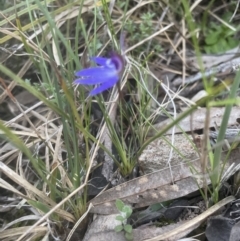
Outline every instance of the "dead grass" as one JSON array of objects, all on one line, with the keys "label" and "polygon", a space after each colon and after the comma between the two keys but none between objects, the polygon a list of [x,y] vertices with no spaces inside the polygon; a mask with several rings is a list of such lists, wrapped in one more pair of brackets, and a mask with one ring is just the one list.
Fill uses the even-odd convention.
[{"label": "dead grass", "polygon": [[[0,236],[0,240],[45,240],[48,236],[52,239],[69,240],[72,234],[71,229],[83,237],[87,226],[91,221],[89,213],[92,206],[90,197],[86,197],[88,202],[86,211],[81,211],[79,217],[68,207],[73,206],[76,196],[85,195],[86,188],[92,176],[93,169],[102,164],[97,162],[101,148],[111,149],[112,142],[109,138],[106,122],[100,122],[94,132],[97,142],[92,142],[88,153],[80,152],[87,161],[85,167],[81,167],[81,172],[86,167],[80,186],[74,189],[74,184],[69,176],[68,169],[67,149],[64,137],[64,124],[59,113],[64,110],[52,109],[50,104],[55,95],[50,95],[50,91],[44,86],[39,73],[37,56],[42,59],[50,70],[53,65],[63,69],[72,61],[64,44],[60,43],[61,50],[64,58],[62,63],[61,58],[57,52],[57,45],[51,31],[45,32],[49,27],[49,23],[36,4],[31,1],[31,11],[36,19],[31,21],[25,6],[19,7],[17,12],[13,9],[0,12],[0,60],[2,64],[24,80],[29,78],[32,83],[40,84],[41,93],[47,98],[45,102],[42,96],[23,90],[24,85],[2,73],[0,80],[0,118],[3,125],[11,129],[15,139],[14,144],[10,142],[5,129],[0,131],[0,165],[1,175],[0,179],[2,215],[1,216],[2,228]],[[236,32],[230,36],[235,39],[239,34],[237,25],[239,13],[234,2],[228,3],[216,1],[208,5],[208,1],[194,1],[189,10],[194,18],[195,27],[193,32],[187,21],[180,1],[170,1],[169,5],[163,1],[147,0],[149,1],[131,1],[124,14],[124,1],[109,1],[109,12],[112,17],[113,30],[118,40],[122,31],[126,31],[126,37],[124,45],[127,63],[121,86],[124,96],[133,107],[131,123],[135,123],[142,116],[134,106],[140,106],[143,99],[147,96],[151,96],[144,120],[139,128],[143,134],[142,139],[147,139],[154,128],[153,123],[161,122],[170,116],[173,120],[187,108],[191,108],[194,104],[191,98],[200,90],[212,87],[204,82],[191,80],[191,76],[200,75],[208,68],[227,62],[222,56],[202,55],[203,63],[198,53],[204,54],[205,40],[208,36],[208,27],[213,23],[224,28],[216,27],[216,31],[222,31],[224,35],[228,29]],[[71,46],[78,55],[81,65],[88,66],[88,53],[90,43],[94,38],[94,25],[93,14],[96,9],[98,15],[96,36],[100,43],[99,48],[95,49],[97,54],[104,55],[114,46],[113,39],[107,27],[104,11],[98,8],[102,3],[91,1],[85,1],[81,7],[77,2],[59,1],[49,1],[49,10],[52,14],[52,18],[63,35],[70,43],[74,38],[77,21],[86,26],[88,43],[81,34],[77,42]],[[106,103],[107,114],[113,122],[119,120],[118,103],[119,93],[114,90]],[[57,178],[62,190],[67,190],[62,199],[52,200],[47,180],[51,182],[52,178]],[[235,76],[231,67],[215,73],[220,87],[223,82],[227,86]],[[41,158],[40,165],[44,165],[46,181],[37,173],[25,151],[34,158]],[[206,168],[209,155],[207,130],[202,148],[202,161]],[[84,133],[77,132],[79,148],[84,148]],[[174,142],[175,128],[173,130],[169,145],[172,153],[174,148],[178,149]],[[84,100],[74,102],[79,113],[83,113]],[[227,11],[233,17],[228,21],[221,16]],[[210,112],[206,117],[205,127],[210,127]],[[142,148],[140,141],[136,141],[134,148],[138,150]],[[131,128],[127,128],[123,136],[131,135]],[[148,19],[142,17],[149,13],[155,13]],[[197,43],[197,50],[192,39],[193,34]],[[75,89],[75,99],[79,97],[79,92]],[[171,168],[171,157],[166,164]],[[37,37],[42,40],[40,49]],[[82,11],[78,19],[80,7]],[[61,94],[66,92],[61,88]],[[81,221],[87,216],[87,221]],[[234,51],[232,58],[237,55]],[[132,27],[134,32],[129,32]],[[155,129],[155,134],[160,130]],[[30,50],[26,51],[26,45]],[[130,126],[129,121],[126,126]]]}]

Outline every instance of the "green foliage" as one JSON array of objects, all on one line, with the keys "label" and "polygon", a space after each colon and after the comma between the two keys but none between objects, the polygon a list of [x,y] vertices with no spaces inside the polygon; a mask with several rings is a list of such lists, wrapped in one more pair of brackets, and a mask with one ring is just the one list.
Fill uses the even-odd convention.
[{"label": "green foliage", "polygon": [[123,222],[125,219],[125,218],[119,215],[119,216],[116,217],[116,220]]},{"label": "green foliage", "polygon": [[131,233],[125,233],[125,238],[128,240],[133,240],[133,234]]},{"label": "green foliage", "polygon": [[116,206],[119,211],[123,211],[122,210],[124,206],[124,204],[121,200],[117,199],[116,202]]},{"label": "green foliage", "polygon": [[[153,34],[155,25],[153,21],[154,21],[155,13],[147,12],[148,13],[143,13],[140,17],[140,24],[136,24],[134,20],[130,19],[126,21],[125,27],[129,37],[128,41],[129,45],[133,45],[146,38]],[[163,49],[157,40],[153,39],[152,42],[152,49],[150,50],[160,51]],[[148,46],[148,42],[139,47],[138,48],[138,52],[142,51],[146,51],[146,47]]]},{"label": "green foliage", "polygon": [[12,7],[12,3],[10,1],[4,0],[0,0],[0,10],[5,10],[5,9],[10,7],[11,5]]},{"label": "green foliage", "polygon": [[[129,111],[127,104],[120,103],[120,117],[117,121],[113,121],[109,118],[108,111],[98,98],[98,102],[101,108],[111,139],[113,145],[116,151],[115,155],[110,154],[110,155],[118,167],[122,176],[127,177],[132,173],[135,166],[137,162],[137,150],[141,144],[140,136],[137,132],[138,129],[136,127],[140,126],[144,123],[135,122],[133,125],[132,116],[137,115],[137,113]],[[126,137],[126,132],[131,133],[130,138]],[[127,122],[127,127],[126,125]]]},{"label": "green foliage", "polygon": [[89,49],[94,49],[97,53],[103,46],[102,42],[98,39],[97,38],[95,42],[90,42],[89,47]]},{"label": "green foliage", "polygon": [[132,226],[128,224],[127,224],[125,225],[124,226],[124,230],[128,233],[132,233]]},{"label": "green foliage", "polygon": [[123,229],[123,225],[117,225],[115,228],[115,232],[121,232]]},{"label": "green foliage", "polygon": [[[219,132],[217,139],[218,144],[215,149],[214,152],[212,168],[210,176],[212,185],[213,186],[212,191],[213,189],[212,199],[216,204],[219,200],[218,192],[220,187],[221,181],[221,177],[223,172],[223,168],[221,164],[222,146],[223,146],[226,130],[227,130],[228,122],[233,105],[233,103],[231,104],[226,105],[224,113],[220,127]],[[229,95],[229,99],[235,99],[237,95],[238,90],[240,83],[240,71],[238,71],[236,76],[231,87]]]},{"label": "green foliage", "polygon": [[[225,100],[220,104],[225,105],[225,110],[220,127],[219,132],[217,139],[217,144],[214,149],[214,153],[211,152],[207,153],[210,160],[211,168],[208,170],[212,186],[210,192],[213,203],[217,203],[219,200],[219,191],[221,184],[221,179],[223,172],[224,165],[221,164],[222,149],[229,119],[232,107],[234,103],[228,101],[235,99],[239,88],[240,80],[240,72],[238,72],[234,80],[230,90],[228,99]],[[217,24],[213,22],[209,22],[209,27],[205,34],[206,38],[205,43],[209,46],[205,46],[206,52],[211,52],[220,53],[237,46],[239,43],[233,39],[235,32],[228,27],[222,24]],[[217,94],[213,88],[210,81],[203,77],[204,87],[206,91],[212,95],[205,99],[204,104],[206,105],[206,109],[210,112],[210,107],[219,104],[210,97]],[[187,23],[189,26],[191,31],[194,32],[197,28],[194,19],[191,14],[190,10],[190,6],[186,0],[182,0],[186,16]],[[202,66],[201,53],[199,50],[199,43],[198,43],[195,35],[193,33],[192,38],[196,54],[199,58],[199,65]],[[229,14],[223,16],[222,18],[226,23],[230,18]],[[209,143],[204,143],[206,147],[209,147]],[[202,194],[204,199],[207,200],[207,197]]]},{"label": "green foliage", "polygon": [[121,224],[116,226],[115,229],[116,232],[124,231],[125,232],[125,236],[126,240],[133,240],[133,235],[132,230],[133,232],[132,226],[129,224],[127,224],[127,219],[131,216],[132,212],[132,208],[128,205],[125,205],[121,200],[117,199],[116,202],[116,206],[119,211],[120,211],[120,215],[117,216],[116,219],[117,220],[121,222]]},{"label": "green foliage", "polygon": [[127,219],[128,218],[131,216],[132,212],[132,208],[131,207],[126,205],[126,206],[123,207],[122,212],[125,213]]},{"label": "green foliage", "polygon": [[[226,52],[226,51],[236,47],[240,44],[237,38],[233,38],[236,32],[225,25],[220,23],[210,22],[209,26],[206,31],[205,36],[205,40],[204,38],[205,44],[204,49],[206,53],[221,53]],[[225,20],[229,19],[229,15],[226,15],[222,17]],[[233,27],[237,27],[235,26],[233,25]]]},{"label": "green foliage", "polygon": [[[120,49],[117,45],[118,33],[116,26],[127,31],[127,42],[130,47],[154,34],[159,16],[147,8],[139,9],[137,14],[127,15],[126,11],[133,6],[128,6],[128,1],[118,1],[119,7],[125,10],[126,17],[120,25],[112,20],[114,13],[109,12],[108,0],[97,2],[104,4],[103,11],[99,15],[99,9],[94,0],[89,8],[94,14],[91,24],[87,22],[80,6],[84,1],[77,5],[78,16],[75,24],[67,23],[69,29],[58,28],[54,17],[66,10],[76,6],[76,1],[70,1],[58,9],[57,5],[53,9],[39,0],[18,1],[24,11],[20,12],[16,4],[13,8],[20,18],[24,12],[32,21],[23,31],[19,31],[21,40],[24,44],[25,51],[31,58],[34,67],[37,71],[40,84],[32,84],[29,80],[24,81],[0,64],[0,70],[19,85],[34,95],[53,111],[55,120],[52,124],[62,126],[62,131],[59,142],[55,142],[55,135],[53,144],[44,139],[37,143],[44,143],[51,152],[47,157],[51,161],[58,160],[47,169],[44,157],[32,154],[32,149],[8,127],[0,121],[0,129],[4,135],[0,137],[9,141],[30,160],[31,167],[39,178],[37,188],[43,192],[47,191],[49,199],[54,203],[49,203],[42,197],[27,201],[31,206],[43,213],[48,213],[56,204],[61,202],[72,193],[77,190],[78,194],[71,197],[61,205],[61,209],[48,216],[52,221],[65,223],[65,219],[72,222],[80,218],[86,210],[88,199],[87,188],[77,189],[87,180],[92,158],[92,149],[97,142],[101,148],[111,156],[111,150],[105,150],[103,145],[97,141],[90,128],[92,121],[91,110],[91,104],[97,101],[104,115],[102,122],[107,125],[116,156],[112,158],[117,164],[123,177],[129,175],[137,162],[139,156],[149,143],[160,137],[168,130],[194,111],[198,106],[192,106],[153,136],[146,141],[145,128],[146,122],[150,123],[149,117],[152,113],[150,109],[153,90],[148,90],[141,83],[149,80],[143,76],[144,81],[138,81],[145,71],[142,65],[138,63],[132,66],[131,75],[136,81],[135,92],[131,90],[127,93],[135,95],[141,99],[136,102],[127,103],[119,101],[117,119],[111,122],[105,99],[101,97],[95,99],[87,98],[85,87],[79,86],[78,91],[74,91],[72,84],[74,71],[81,68],[81,63],[86,64],[89,56],[105,54],[110,48]],[[227,26],[211,21],[205,31],[204,48],[207,53],[221,53],[238,45],[238,41],[234,39],[235,32]],[[120,213],[115,219],[122,223],[114,228],[117,233],[123,231],[127,240],[133,240],[133,227],[126,222],[132,214],[133,209],[120,200],[116,200],[116,206]],[[214,202],[218,201],[219,184],[222,173],[220,169],[221,145],[209,154],[211,162],[210,172],[213,189],[212,194]],[[163,48],[155,38],[150,40],[133,50],[131,55],[135,56],[142,52],[149,57],[148,49],[160,52]],[[187,0],[183,0],[185,7],[185,13],[180,12],[181,18],[185,15],[190,33],[194,33],[196,26]],[[219,135],[218,142],[223,139],[232,103],[228,104]],[[56,143],[60,143],[59,148],[64,150],[64,160],[58,159],[54,152],[56,147]],[[39,33],[39,27],[46,24],[47,28],[42,28],[42,34],[37,35],[30,41],[24,36],[29,36],[30,32]],[[231,99],[234,100],[239,84],[239,74],[231,91]],[[193,45],[197,56],[201,56],[196,36],[192,35]],[[106,24],[111,33],[103,37]],[[0,0],[0,6],[9,5],[9,1]],[[139,66],[139,76],[134,76],[135,67]],[[150,208],[157,210],[162,207],[158,204]],[[207,98],[206,105],[211,106],[211,98]],[[204,80],[205,89],[212,87]],[[9,16],[8,21],[12,21],[16,14]],[[146,65],[150,62],[148,57],[143,61]],[[224,21],[228,22],[229,16],[223,16]],[[17,27],[21,30],[22,26],[19,21]],[[130,89],[128,81],[125,87]],[[44,126],[48,129],[48,123],[44,123]],[[169,31],[169,36],[176,31]],[[82,62],[78,61],[81,53]],[[69,33],[74,30],[74,36]],[[37,12],[40,17],[36,20]],[[12,38],[9,34],[6,39]],[[34,45],[30,45],[33,41]]]},{"label": "green foliage", "polygon": [[148,37],[152,32],[153,22],[152,22],[155,15],[155,13],[152,13],[149,12],[145,13],[140,17],[142,21],[141,22],[139,26],[140,32],[142,36],[143,37]]}]

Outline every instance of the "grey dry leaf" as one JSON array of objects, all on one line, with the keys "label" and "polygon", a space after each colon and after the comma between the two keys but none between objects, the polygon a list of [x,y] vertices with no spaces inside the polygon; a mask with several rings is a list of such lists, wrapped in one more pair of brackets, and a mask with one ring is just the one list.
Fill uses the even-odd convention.
[{"label": "grey dry leaf", "polygon": [[[207,185],[211,182],[208,177],[202,173],[202,168],[198,156],[193,152],[194,158],[189,158],[185,163],[182,157],[175,156],[175,165],[171,165],[171,168],[168,167],[140,177],[124,183],[108,190],[93,199],[91,202],[94,206],[91,210],[92,213],[105,214],[109,214],[118,213],[115,203],[115,199],[120,199],[127,205],[132,205],[136,208],[148,206],[155,203],[179,198],[194,192],[204,185],[205,180]],[[222,153],[222,161],[227,157],[228,161],[225,165],[223,176],[227,173],[229,168],[234,169],[238,167],[239,159],[239,148],[232,150],[230,155],[228,155],[228,151]],[[186,139],[182,139],[190,148],[192,144],[186,142]],[[157,155],[160,161],[163,154]],[[181,149],[187,149],[187,147],[183,147]],[[194,173],[190,171],[194,169]],[[162,162],[166,163],[166,160]]]},{"label": "grey dry leaf", "polygon": [[90,227],[87,231],[84,237],[83,241],[95,240],[99,240],[99,238],[97,238],[100,233],[105,233],[105,231],[108,235],[105,240],[120,240],[118,239],[108,239],[111,237],[112,238],[111,234],[109,237],[109,231],[113,231],[113,236],[115,232],[116,237],[114,238],[121,237],[122,237],[124,241],[124,235],[119,233],[117,234],[114,230],[114,229],[116,226],[121,224],[121,222],[115,219],[120,214],[112,214],[110,215],[98,215],[96,218],[92,223]]},{"label": "grey dry leaf", "polygon": [[[239,51],[239,47],[236,47],[236,48],[229,50],[222,54],[208,55],[202,55],[201,58],[202,63],[204,68],[210,68],[224,62],[228,61],[233,58],[237,55]],[[198,62],[199,62],[198,58],[194,56],[195,57],[188,57],[186,62],[189,66],[199,70],[200,68]]]},{"label": "grey dry leaf", "polygon": [[235,200],[235,197],[231,196],[228,197],[220,201],[216,204],[198,216],[194,218],[193,219],[183,223],[183,224],[172,230],[168,232],[162,234],[153,238],[147,239],[144,241],[173,241],[178,240],[183,237],[184,237],[193,230],[195,229],[207,218],[212,215],[223,207],[227,204],[228,204]]},{"label": "grey dry leaf", "polygon": [[227,240],[225,241],[229,240],[232,228],[234,226],[235,222],[233,219],[227,218],[220,215],[216,216],[214,216],[209,218],[207,222],[207,226],[205,232],[207,239],[212,241]]},{"label": "grey dry leaf", "polygon": [[[30,104],[32,105],[36,103],[38,100],[35,96],[31,94],[27,91],[23,90],[25,91],[20,92],[19,94],[15,96],[16,101],[22,106],[28,106]],[[7,105],[9,109],[13,115],[16,115],[20,113],[20,111],[15,103],[10,100],[8,100],[7,103]]]},{"label": "grey dry leaf", "polygon": [[173,166],[199,159],[199,155],[196,148],[194,142],[193,144],[192,136],[188,135],[180,134],[174,134],[172,141],[172,136],[168,135],[162,137],[155,140],[148,145],[143,151],[139,158],[139,164],[144,171],[144,175],[150,173],[169,167],[169,165]]},{"label": "grey dry leaf", "polygon": [[[198,159],[187,164],[182,164],[174,166],[171,169],[167,168],[132,180],[117,186],[106,191],[93,199],[91,202],[94,206],[90,211],[94,213],[105,214],[119,213],[115,205],[115,199],[121,199],[124,203],[129,205],[134,204],[135,208],[147,206],[153,204],[157,202],[161,202],[178,198],[198,190],[198,186],[196,182],[196,178],[189,168],[189,165],[194,167],[200,174],[201,168]],[[202,186],[201,176],[198,177],[201,177],[197,180],[199,185]],[[173,178],[174,184],[172,184],[171,171]]]},{"label": "grey dry leaf", "polygon": [[[199,72],[193,75],[191,75],[186,78],[185,79],[184,83],[187,84],[192,84],[200,80],[205,76],[206,78],[212,76],[221,76],[230,74],[235,72],[239,69],[240,63],[240,59],[238,56],[234,58],[225,62],[221,63],[218,65],[208,68],[205,69],[204,74],[204,76],[202,72]],[[180,86],[183,82],[183,81],[182,77],[177,77],[172,82],[174,86]]]},{"label": "grey dry leaf", "polygon": [[[162,227],[150,226],[143,226],[133,230],[133,241],[156,241],[160,240],[167,241],[174,241],[186,236],[188,234],[193,230],[197,228],[200,224],[210,216],[227,204],[231,202],[235,199],[233,196],[229,196],[207,210],[198,216],[192,219],[192,220],[180,222],[176,224],[171,224],[167,226]],[[113,228],[119,223],[116,219],[117,215],[111,214],[113,215],[99,215],[90,226],[85,237],[83,241],[93,241],[97,240],[102,241],[113,241],[111,240],[119,241],[123,241],[125,240],[123,232],[116,233]]]},{"label": "grey dry leaf", "polygon": [[[124,236],[124,232],[120,232],[116,233],[114,229],[119,223],[116,219],[117,214],[112,214],[114,215],[98,215],[97,217],[90,226],[83,240],[84,241],[96,241],[94,240],[103,241],[126,241],[125,237]],[[180,226],[180,225],[184,223],[172,224],[159,228],[160,227],[146,226],[140,227],[136,229],[133,229],[133,237],[134,237],[133,241],[142,241],[147,239],[148,238],[154,237],[163,233],[168,232]]]},{"label": "grey dry leaf", "polygon": [[[175,132],[173,133],[177,133],[188,132],[203,129],[205,125],[206,113],[206,108],[199,108],[191,115],[185,118],[176,125]],[[209,127],[211,127],[220,126],[221,124],[225,109],[225,107],[212,107],[210,113],[209,121],[210,119]],[[232,109],[231,113],[229,118],[228,125],[235,125],[237,121],[237,120],[240,116],[240,107],[238,106],[233,106]],[[167,119],[167,120],[157,124],[153,125],[153,128],[149,131],[148,136],[152,136],[155,135],[157,129],[158,132],[173,121],[171,119]],[[165,133],[166,134],[172,134],[172,128]],[[179,127],[180,125],[181,129]]]},{"label": "grey dry leaf", "polygon": [[240,221],[236,223],[233,227],[231,231],[230,237],[229,241],[235,241],[239,240],[240,234]]},{"label": "grey dry leaf", "polygon": [[2,154],[16,149],[16,147],[9,142],[8,142],[4,144],[0,147],[0,155],[2,155]]}]

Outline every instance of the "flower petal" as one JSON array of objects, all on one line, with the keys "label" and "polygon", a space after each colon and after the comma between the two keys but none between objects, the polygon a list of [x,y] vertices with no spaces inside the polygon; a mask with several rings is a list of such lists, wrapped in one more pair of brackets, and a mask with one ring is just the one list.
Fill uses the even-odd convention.
[{"label": "flower petal", "polygon": [[97,64],[102,66],[106,66],[106,64],[108,60],[108,58],[100,57],[91,57],[90,59],[96,63]]},{"label": "flower petal", "polygon": [[103,92],[104,91],[112,87],[116,84],[119,79],[119,77],[117,76],[116,76],[112,77],[112,78],[107,81],[109,82],[104,82],[103,84],[96,88],[92,90],[89,94],[91,96],[93,96]]},{"label": "flower petal", "polygon": [[[108,79],[114,77],[114,76],[118,76],[118,74],[115,69],[108,68],[104,67],[95,67],[93,68],[85,69],[75,72],[75,76],[90,79],[88,78],[95,79],[95,83],[93,80],[92,84],[97,84],[108,81]],[[80,84],[84,84],[83,81],[82,83],[78,83]]]},{"label": "flower petal", "polygon": [[118,73],[121,73],[123,69],[124,65],[124,60],[122,56],[114,52],[113,51],[111,58],[111,62],[114,66],[114,67]]},{"label": "flower petal", "polygon": [[76,84],[91,85],[100,84],[105,82],[104,80],[97,78],[99,79],[88,77],[90,78],[83,78],[77,79],[72,83]]}]

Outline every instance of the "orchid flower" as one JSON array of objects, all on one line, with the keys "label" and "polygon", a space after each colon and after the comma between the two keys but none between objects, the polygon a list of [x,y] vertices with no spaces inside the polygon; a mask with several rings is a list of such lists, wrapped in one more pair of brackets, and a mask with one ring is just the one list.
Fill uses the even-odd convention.
[{"label": "orchid flower", "polygon": [[95,67],[92,67],[75,72],[75,76],[80,77],[74,81],[74,84],[91,85],[95,85],[95,84],[99,85],[99,86],[92,90],[88,95],[93,96],[103,92],[104,91],[114,86],[119,80],[124,67],[124,63],[123,58],[122,56],[116,53],[112,53],[111,57],[110,58],[98,57],[92,57],[91,60],[100,66]]}]

